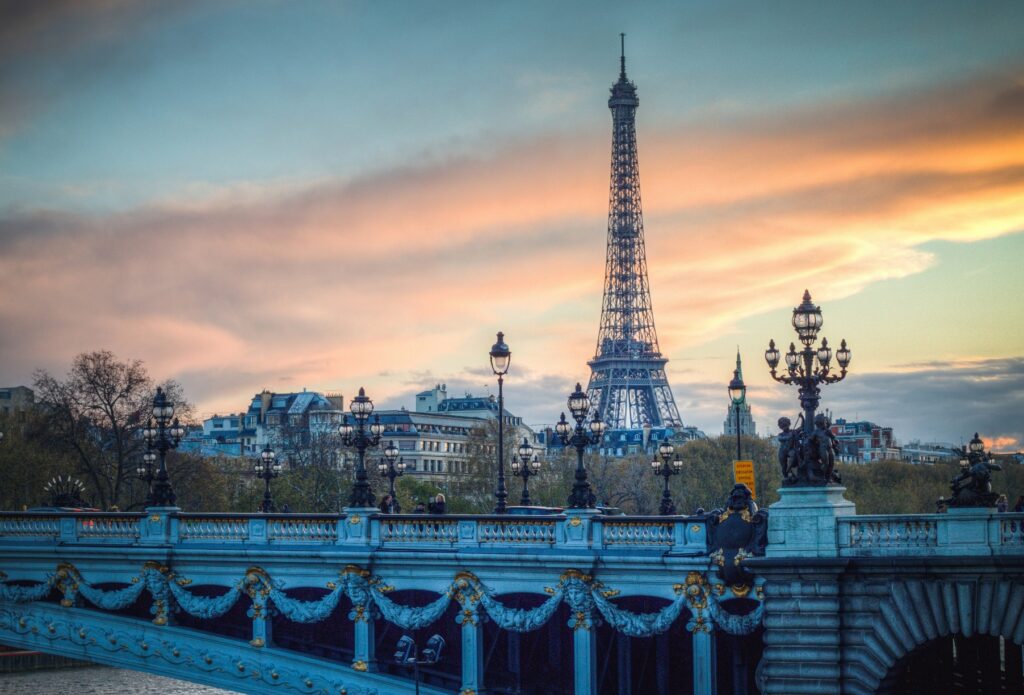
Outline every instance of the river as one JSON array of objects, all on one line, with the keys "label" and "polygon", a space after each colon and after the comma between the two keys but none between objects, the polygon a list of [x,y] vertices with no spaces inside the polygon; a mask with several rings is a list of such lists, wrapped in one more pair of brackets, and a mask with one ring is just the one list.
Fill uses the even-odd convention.
[{"label": "river", "polygon": [[233,692],[133,671],[97,666],[93,667],[53,669],[0,674],[0,694],[7,695],[184,695],[233,695]]}]

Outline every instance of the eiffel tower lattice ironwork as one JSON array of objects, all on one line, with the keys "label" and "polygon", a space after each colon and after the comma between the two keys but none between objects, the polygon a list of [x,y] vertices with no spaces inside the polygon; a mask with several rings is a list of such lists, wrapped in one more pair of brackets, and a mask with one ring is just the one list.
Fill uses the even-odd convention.
[{"label": "eiffel tower lattice ironwork", "polygon": [[612,113],[613,131],[606,267],[602,311],[595,357],[588,363],[592,371],[588,389],[591,401],[610,431],[676,428],[683,426],[664,368],[668,361],[660,352],[654,321],[647,269],[641,204],[635,122],[635,113],[639,104],[635,85],[626,76],[623,34],[619,79],[612,87],[608,104]]}]

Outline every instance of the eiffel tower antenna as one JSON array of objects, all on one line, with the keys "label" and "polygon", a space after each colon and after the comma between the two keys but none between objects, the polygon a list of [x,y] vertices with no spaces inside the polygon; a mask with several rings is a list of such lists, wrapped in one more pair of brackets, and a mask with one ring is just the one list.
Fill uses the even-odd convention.
[{"label": "eiffel tower antenna", "polygon": [[626,73],[625,66],[624,41],[625,33],[620,33],[621,52],[620,59],[620,79],[625,78]]},{"label": "eiffel tower antenna", "polygon": [[613,129],[606,264],[602,310],[595,356],[589,363],[592,371],[588,389],[591,402],[607,425],[609,431],[641,431],[646,422],[655,430],[681,427],[682,423],[664,368],[668,360],[660,352],[653,316],[646,261],[635,128],[635,114],[639,104],[635,85],[627,78],[625,70],[624,34],[620,34],[620,72],[618,80],[612,87],[608,105],[612,113]]}]

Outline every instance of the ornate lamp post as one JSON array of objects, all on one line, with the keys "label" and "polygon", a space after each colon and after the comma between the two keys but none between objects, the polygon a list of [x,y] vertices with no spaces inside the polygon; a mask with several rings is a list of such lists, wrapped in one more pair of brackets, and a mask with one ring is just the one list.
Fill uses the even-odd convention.
[{"label": "ornate lamp post", "polygon": [[733,378],[730,382],[728,388],[728,392],[735,411],[736,427],[737,461],[741,460],[741,431],[740,406],[743,402],[745,397],[746,387],[742,379],[739,374],[739,369],[735,369]]},{"label": "ornate lamp post", "polygon": [[385,459],[378,463],[378,470],[381,475],[387,477],[389,481],[389,493],[392,498],[395,511],[396,514],[401,512],[395,488],[395,479],[404,475],[405,464],[399,457],[399,450],[393,441],[390,441],[383,451]]},{"label": "ornate lamp post", "polygon": [[497,340],[489,353],[492,370],[498,378],[498,440],[497,455],[498,477],[495,495],[496,501],[495,514],[506,514],[506,501],[508,494],[506,486],[504,471],[503,426],[504,417],[503,394],[503,377],[508,371],[510,364],[510,349],[504,341],[504,333],[499,331],[497,335]]},{"label": "ornate lamp post", "polygon": [[254,463],[254,468],[256,476],[264,480],[265,484],[265,491],[260,511],[263,513],[269,513],[277,510],[273,502],[270,489],[270,483],[271,479],[276,478],[282,472],[282,465],[280,461],[276,459],[276,454],[268,443]]},{"label": "ornate lamp post", "polygon": [[384,426],[380,423],[379,416],[375,416],[372,424],[368,424],[374,407],[371,399],[365,395],[365,390],[361,387],[358,395],[350,404],[350,410],[355,422],[355,427],[350,423],[347,414],[343,418],[342,424],[338,427],[344,445],[355,447],[357,451],[356,478],[350,498],[350,506],[360,508],[374,507],[375,499],[369,484],[365,464],[365,453],[367,448],[378,445]]},{"label": "ornate lamp post", "polygon": [[783,471],[784,484],[827,485],[834,477],[834,444],[830,437],[827,418],[823,415],[814,416],[820,401],[820,385],[839,382],[845,378],[852,354],[844,339],[835,355],[840,372],[833,374],[831,364],[833,354],[826,338],[817,349],[814,344],[823,322],[821,309],[812,303],[810,293],[805,290],[802,303],[793,310],[792,324],[804,348],[798,352],[793,342],[785,356],[786,374],[777,374],[780,356],[773,339],[764,355],[772,377],[777,382],[797,385],[802,410],[802,430],[792,432],[788,430],[789,423],[787,417],[779,421],[784,430],[780,435],[780,461]]},{"label": "ornate lamp post", "polygon": [[176,502],[176,497],[170,482],[166,466],[166,454],[168,450],[176,448],[184,434],[184,428],[180,426],[178,419],[174,417],[174,404],[168,401],[162,388],[158,387],[153,401],[152,412],[153,417],[143,432],[151,455],[148,459],[149,466],[158,458],[159,466],[151,479],[151,490],[147,503],[154,507],[174,507]]},{"label": "ornate lamp post", "polygon": [[772,339],[765,355],[773,379],[780,383],[797,385],[801,406],[804,412],[803,430],[810,432],[813,428],[813,418],[820,400],[820,385],[836,383],[845,378],[851,355],[844,338],[835,356],[841,372],[837,375],[831,372],[832,349],[828,345],[827,338],[822,340],[821,346],[816,349],[812,346],[823,323],[821,309],[812,303],[809,291],[805,290],[802,303],[793,310],[792,323],[804,348],[798,352],[792,342],[785,358],[788,374],[777,375],[776,371],[779,361],[779,352]]},{"label": "ornate lamp post", "polygon": [[529,478],[539,472],[541,466],[541,462],[534,453],[534,449],[529,443],[528,439],[524,437],[522,443],[518,448],[518,458],[513,458],[510,464],[514,475],[523,477],[523,489],[520,502],[521,506],[530,506],[531,502],[529,493],[528,484]]},{"label": "ornate lamp post", "polygon": [[[147,484],[147,494],[145,504],[146,507],[154,506],[152,499],[152,483],[155,477],[154,466],[157,459],[156,453],[149,449],[142,457],[142,461],[138,465],[136,470],[138,478]],[[150,428],[145,429],[144,433],[148,432],[152,426],[150,423]]]},{"label": "ornate lamp post", "polygon": [[[663,476],[664,486],[662,498],[659,510],[659,515],[676,515],[676,509],[671,497],[669,486],[670,477],[681,472],[683,463],[677,454],[674,459],[669,463],[675,453],[674,447],[667,441],[663,441],[659,447],[657,455],[652,459],[651,464],[654,474]],[[661,461],[657,460],[660,455]]]},{"label": "ornate lamp post", "polygon": [[585,428],[584,423],[590,404],[589,397],[581,390],[581,385],[577,382],[575,391],[568,396],[568,406],[572,416],[576,422],[575,429],[567,422],[563,411],[555,429],[563,444],[575,446],[577,453],[577,465],[573,488],[568,500],[569,507],[575,509],[593,509],[597,503],[589,483],[583,460],[584,451],[588,446],[601,442],[605,429],[605,423],[600,419],[599,414],[595,411],[592,419]]}]

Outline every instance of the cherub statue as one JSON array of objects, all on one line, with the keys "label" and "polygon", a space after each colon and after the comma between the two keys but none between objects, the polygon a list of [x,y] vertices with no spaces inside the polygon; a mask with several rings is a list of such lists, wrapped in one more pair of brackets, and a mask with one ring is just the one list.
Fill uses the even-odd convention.
[{"label": "cherub statue", "polygon": [[791,420],[787,417],[781,417],[778,421],[778,425],[781,431],[777,437],[779,444],[778,458],[781,470],[783,481],[794,481],[799,458],[800,430],[791,430]]}]

